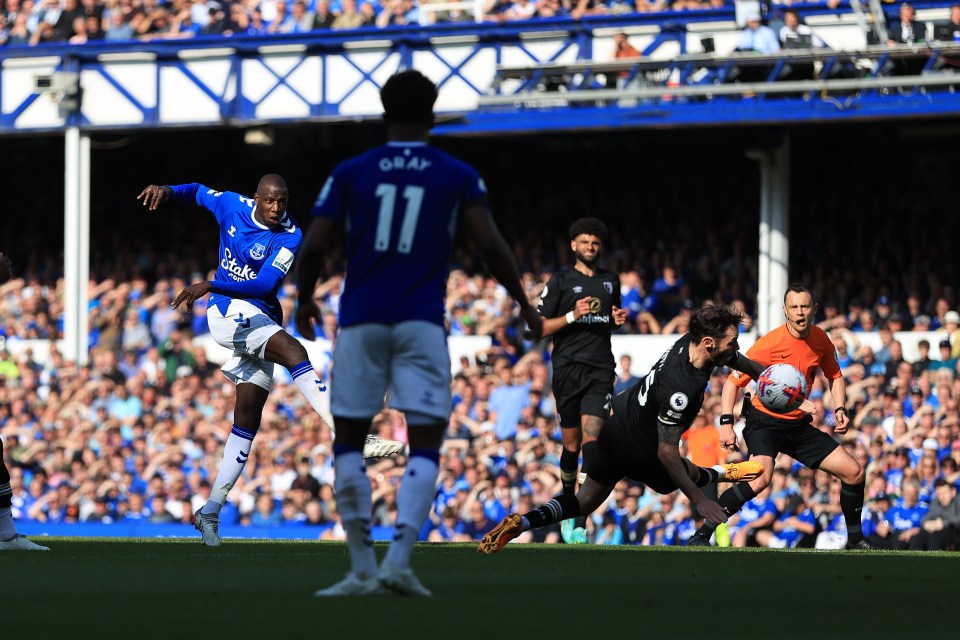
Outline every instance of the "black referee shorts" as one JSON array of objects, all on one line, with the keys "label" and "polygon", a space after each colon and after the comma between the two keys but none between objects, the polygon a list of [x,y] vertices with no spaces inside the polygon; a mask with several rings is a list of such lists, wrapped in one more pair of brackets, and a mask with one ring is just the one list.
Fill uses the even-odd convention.
[{"label": "black referee shorts", "polygon": [[626,425],[618,413],[607,419],[600,432],[595,450],[587,470],[587,476],[604,486],[612,486],[625,477],[645,484],[660,494],[670,494],[678,488],[658,458],[658,444],[645,443],[637,434],[629,433]]},{"label": "black referee shorts", "polygon": [[606,420],[609,413],[615,377],[615,371],[573,363],[554,371],[552,386],[559,416],[561,428],[579,428],[581,424],[581,415],[596,416]]},{"label": "black referee shorts", "polygon": [[751,410],[747,416],[743,436],[750,455],[763,455],[775,458],[780,453],[787,454],[811,469],[817,469],[825,458],[840,445],[833,438],[812,426],[812,419],[808,414],[799,419],[789,420],[776,418],[758,410]]}]

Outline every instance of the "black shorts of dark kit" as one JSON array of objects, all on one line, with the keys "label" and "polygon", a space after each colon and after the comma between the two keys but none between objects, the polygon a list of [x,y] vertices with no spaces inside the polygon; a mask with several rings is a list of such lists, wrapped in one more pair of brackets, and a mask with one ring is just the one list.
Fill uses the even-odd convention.
[{"label": "black shorts of dark kit", "polygon": [[573,363],[555,370],[552,387],[557,404],[557,411],[560,418],[561,428],[580,428],[582,415],[588,415],[606,419],[609,414],[615,376],[614,371]]},{"label": "black shorts of dark kit", "polygon": [[743,436],[750,456],[762,455],[776,458],[779,452],[786,454],[812,469],[818,469],[823,460],[840,445],[833,438],[812,426],[812,419],[808,414],[799,419],[784,419],[776,418],[761,411],[751,410],[746,418]]},{"label": "black shorts of dark kit", "polygon": [[666,469],[658,459],[658,443],[646,442],[638,434],[631,433],[619,414],[614,414],[605,423],[600,433],[591,463],[587,472],[588,477],[604,486],[612,486],[625,477],[644,484],[661,494],[668,494],[678,489],[677,485],[670,477]]}]

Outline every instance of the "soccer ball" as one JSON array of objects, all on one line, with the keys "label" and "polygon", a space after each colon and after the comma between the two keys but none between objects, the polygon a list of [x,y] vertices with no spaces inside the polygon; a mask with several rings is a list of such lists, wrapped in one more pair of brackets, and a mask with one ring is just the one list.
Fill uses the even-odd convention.
[{"label": "soccer ball", "polygon": [[797,409],[806,398],[807,388],[806,380],[796,368],[786,363],[778,363],[766,368],[758,379],[757,396],[762,404],[770,411],[776,413],[788,413]]}]

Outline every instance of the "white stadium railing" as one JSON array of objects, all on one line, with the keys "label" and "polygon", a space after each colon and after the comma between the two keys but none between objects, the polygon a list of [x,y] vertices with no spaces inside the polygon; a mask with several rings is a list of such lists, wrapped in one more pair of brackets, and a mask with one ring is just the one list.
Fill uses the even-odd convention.
[{"label": "white stadium railing", "polygon": [[[673,335],[612,335],[612,352],[617,360],[622,355],[631,355],[635,374],[648,370],[679,336]],[[461,369],[460,358],[465,355],[471,364],[476,363],[476,354],[489,348],[492,344],[490,336],[455,336],[448,339],[452,372],[456,373]],[[939,352],[936,346],[946,333],[935,332],[896,332],[893,337],[902,344],[904,359],[911,362],[919,358],[917,344],[925,338],[931,345],[930,358],[939,360]],[[25,340],[7,339],[0,347],[5,348],[16,358],[30,351],[35,362],[44,365],[49,362],[51,342],[46,340]],[[311,361],[319,371],[327,370],[330,364],[332,344],[329,340],[319,340],[312,342],[301,340],[308,352]],[[214,342],[210,334],[194,338],[194,344],[203,347],[209,360],[221,365],[229,355],[228,351]],[[861,345],[869,346],[877,350],[881,347],[880,335],[875,332],[853,333]],[[746,351],[755,341],[756,335],[747,332],[739,338],[741,351]],[[278,366],[275,375],[280,376],[287,375]]]}]

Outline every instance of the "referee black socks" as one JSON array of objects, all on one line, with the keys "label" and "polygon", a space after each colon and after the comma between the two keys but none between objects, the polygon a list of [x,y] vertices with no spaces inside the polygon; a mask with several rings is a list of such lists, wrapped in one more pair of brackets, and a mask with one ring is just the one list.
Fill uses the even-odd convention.
[{"label": "referee black socks", "polygon": [[864,500],[865,482],[861,482],[853,485],[845,483],[841,483],[840,505],[844,518],[848,534],[848,545],[855,544],[864,538],[863,537],[861,526],[862,518],[862,509]]}]

